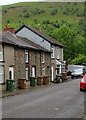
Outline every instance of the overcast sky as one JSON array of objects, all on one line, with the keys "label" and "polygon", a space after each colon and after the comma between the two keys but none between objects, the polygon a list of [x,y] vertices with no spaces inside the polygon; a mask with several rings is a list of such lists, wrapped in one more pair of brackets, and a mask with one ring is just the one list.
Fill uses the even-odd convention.
[{"label": "overcast sky", "polygon": [[0,5],[6,5],[15,3],[22,2],[29,2],[34,1],[32,2],[39,1],[44,1],[42,0],[0,0]]},{"label": "overcast sky", "polygon": [[86,0],[0,0],[0,5],[6,5],[20,2],[33,2],[37,1],[35,2],[39,1],[37,2],[41,1],[45,1],[48,2],[46,1],[50,2],[48,1],[55,2],[82,2]]}]

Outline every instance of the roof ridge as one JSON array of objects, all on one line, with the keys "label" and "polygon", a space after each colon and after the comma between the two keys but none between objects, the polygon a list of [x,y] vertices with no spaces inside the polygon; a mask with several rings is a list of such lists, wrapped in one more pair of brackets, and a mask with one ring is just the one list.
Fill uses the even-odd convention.
[{"label": "roof ridge", "polygon": [[63,47],[65,46],[50,36],[44,33],[43,32],[31,27],[27,26],[28,25],[24,25],[16,31],[16,33],[20,30],[25,27],[28,29],[29,29],[43,38],[44,38],[49,42],[56,45]]}]

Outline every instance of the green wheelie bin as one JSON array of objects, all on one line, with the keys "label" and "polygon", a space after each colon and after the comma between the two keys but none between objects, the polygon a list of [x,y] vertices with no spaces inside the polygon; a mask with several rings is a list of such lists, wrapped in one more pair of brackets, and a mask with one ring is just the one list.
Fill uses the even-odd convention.
[{"label": "green wheelie bin", "polygon": [[37,77],[30,77],[30,86],[34,86],[34,88],[37,84]]},{"label": "green wheelie bin", "polygon": [[8,80],[7,81],[7,91],[14,91],[15,87],[15,80],[10,80],[12,79]]},{"label": "green wheelie bin", "polygon": [[63,75],[60,74],[56,75],[56,83],[62,82],[62,76]]}]

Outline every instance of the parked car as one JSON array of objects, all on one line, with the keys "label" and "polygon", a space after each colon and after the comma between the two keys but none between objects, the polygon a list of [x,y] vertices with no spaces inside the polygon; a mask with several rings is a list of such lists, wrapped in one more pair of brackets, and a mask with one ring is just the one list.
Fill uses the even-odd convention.
[{"label": "parked car", "polygon": [[81,77],[82,74],[83,76],[83,68],[77,68],[79,69],[75,69],[71,74],[71,78],[73,78],[71,79]]},{"label": "parked car", "polygon": [[86,90],[86,74],[84,75],[82,75],[82,79],[80,81],[80,91],[85,90]]}]

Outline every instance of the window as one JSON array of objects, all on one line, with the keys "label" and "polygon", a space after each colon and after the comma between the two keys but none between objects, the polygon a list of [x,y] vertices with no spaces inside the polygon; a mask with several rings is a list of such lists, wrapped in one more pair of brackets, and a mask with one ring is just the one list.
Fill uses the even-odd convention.
[{"label": "window", "polygon": [[54,49],[52,45],[51,52],[52,50],[51,57],[52,58],[54,58]]},{"label": "window", "polygon": [[0,47],[0,61],[3,61],[3,49],[1,44]]},{"label": "window", "polygon": [[60,59],[60,50],[61,49],[57,48],[57,59]]},{"label": "window", "polygon": [[2,66],[0,66],[0,83],[4,83],[4,67]]},{"label": "window", "polygon": [[28,72],[28,67],[26,67],[26,80],[28,80],[29,79],[28,74],[29,70]]},{"label": "window", "polygon": [[44,53],[42,53],[42,63],[44,63]]},{"label": "window", "polygon": [[25,62],[28,62],[28,50],[25,50]]}]

